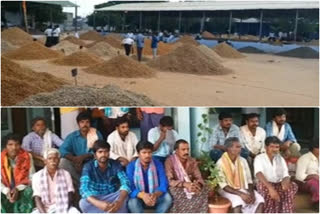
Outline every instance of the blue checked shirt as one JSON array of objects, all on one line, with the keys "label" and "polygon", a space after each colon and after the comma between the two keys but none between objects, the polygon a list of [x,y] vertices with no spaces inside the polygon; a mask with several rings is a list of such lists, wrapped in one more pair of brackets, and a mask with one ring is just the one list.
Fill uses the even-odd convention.
[{"label": "blue checked shirt", "polygon": [[119,190],[123,190],[129,193],[131,192],[130,187],[130,183],[123,168],[119,162],[115,160],[109,159],[108,161],[108,165],[107,169],[103,172],[99,168],[97,160],[93,160],[85,164],[83,168],[82,173],[80,180],[80,195],[85,199],[91,196],[97,196],[106,195],[117,192]]},{"label": "blue checked shirt", "polygon": [[216,145],[224,145],[226,139],[230,137],[237,137],[240,141],[240,131],[239,127],[233,124],[231,126],[226,136],[225,135],[223,130],[219,123],[218,126],[217,124],[213,129],[213,133],[211,137],[210,135],[210,140],[209,140],[211,148],[210,146],[210,150],[211,149]]}]

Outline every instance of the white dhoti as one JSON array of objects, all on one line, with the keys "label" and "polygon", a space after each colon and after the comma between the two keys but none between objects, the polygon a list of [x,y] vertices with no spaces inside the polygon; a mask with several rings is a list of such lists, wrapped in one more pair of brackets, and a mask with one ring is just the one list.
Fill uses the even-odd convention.
[{"label": "white dhoti", "polygon": [[[74,207],[70,207],[67,213],[70,214],[74,213],[76,214],[80,213],[80,211]],[[47,211],[47,213],[57,213],[55,205],[53,205],[49,207]],[[40,213],[38,209],[34,209],[32,212],[33,214],[37,214]]]},{"label": "white dhoti", "polygon": [[[256,191],[254,191],[255,197],[255,202],[252,204],[246,204],[242,199],[240,196],[233,194],[227,192],[220,188],[219,193],[221,196],[226,198],[229,199],[232,205],[232,208],[234,208],[239,206],[243,207],[241,209],[242,213],[255,213],[256,209],[258,208],[259,204],[264,203],[264,200],[262,196]],[[249,193],[245,190],[241,189],[240,191],[247,193]]]}]

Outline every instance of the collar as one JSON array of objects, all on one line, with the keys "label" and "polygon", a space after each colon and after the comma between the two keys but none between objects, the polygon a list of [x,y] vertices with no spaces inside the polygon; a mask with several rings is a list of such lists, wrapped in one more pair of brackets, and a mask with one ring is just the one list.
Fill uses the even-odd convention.
[{"label": "collar", "polygon": [[[94,163],[94,167],[97,168],[99,167],[98,162],[95,158]],[[111,166],[110,159],[108,159],[108,164],[107,168],[110,168]]]}]

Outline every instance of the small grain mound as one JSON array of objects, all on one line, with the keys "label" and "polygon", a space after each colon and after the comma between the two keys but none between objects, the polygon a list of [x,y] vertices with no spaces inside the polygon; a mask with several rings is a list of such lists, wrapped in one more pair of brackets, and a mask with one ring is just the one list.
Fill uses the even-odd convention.
[{"label": "small grain mound", "polygon": [[95,46],[96,44],[103,41],[108,43],[110,45],[114,47],[115,48],[119,49],[123,49],[122,45],[121,44],[121,40],[115,39],[114,37],[110,36],[106,36],[99,40],[87,45],[88,48]]},{"label": "small grain mound", "polygon": [[275,55],[282,56],[291,57],[307,59],[319,59],[319,52],[309,47],[300,47],[295,49],[283,52],[278,53]]},{"label": "small grain mound", "polygon": [[1,42],[1,52],[4,53],[9,52],[7,51],[12,51],[18,49],[18,46],[16,46],[7,41],[3,40]]},{"label": "small grain mound", "polygon": [[108,85],[101,89],[90,87],[84,87],[66,86],[62,88],[51,93],[43,93],[32,96],[24,101],[19,103],[18,105],[23,106],[153,106],[156,104],[154,102],[144,95],[142,95],[129,91],[121,89],[117,86],[112,85]]},{"label": "small grain mound", "polygon": [[98,41],[102,39],[103,37],[102,35],[95,31],[89,31],[85,33],[80,35],[80,39],[85,40]]},{"label": "small grain mound", "polygon": [[[162,56],[160,55],[165,55],[169,53],[177,47],[172,44],[160,42],[159,41],[157,51],[157,55]],[[143,54],[148,55],[152,55],[152,51],[151,44],[152,40],[148,39],[145,39],[144,43]]]},{"label": "small grain mound", "polygon": [[[141,60],[143,62],[147,62],[151,60],[152,59],[145,56],[143,54]],[[138,61],[138,57],[135,53],[134,55],[131,55],[131,58],[136,61]]]},{"label": "small grain mound", "polygon": [[222,57],[227,58],[244,58],[245,56],[241,54],[241,53],[234,49],[230,46],[224,42],[219,44],[214,47],[213,48],[214,51]]},{"label": "small grain mound", "polygon": [[86,47],[86,43],[79,39],[73,36],[69,36],[67,37],[63,40],[68,40],[68,41],[80,46]]},{"label": "small grain mound", "polygon": [[181,37],[179,40],[178,39],[176,43],[191,44],[197,46],[201,45],[191,36],[185,36]]},{"label": "small grain mound", "polygon": [[23,60],[41,60],[55,58],[61,57],[63,54],[57,51],[53,50],[50,49],[41,44],[41,43],[37,41],[35,42],[31,42],[28,44],[20,48],[6,53],[4,56],[10,58],[10,59]]},{"label": "small grain mound", "polygon": [[209,57],[193,45],[189,44],[179,47],[169,54],[167,55],[161,56],[155,60],[146,63],[151,67],[157,68],[161,70],[175,72],[194,74],[205,75],[215,75],[226,74],[231,72],[231,70],[226,68],[218,62],[211,57]]},{"label": "small grain mound", "polygon": [[96,74],[115,77],[134,78],[149,78],[155,76],[155,71],[147,66],[136,61],[135,61],[129,57],[121,55],[118,56],[113,58],[106,62],[102,63],[98,65],[92,66],[85,69],[86,72]]},{"label": "small grain mound", "polygon": [[66,55],[69,55],[80,50],[80,46],[73,43],[67,40],[62,40],[60,43],[50,48],[57,51],[60,51]]},{"label": "small grain mound", "polygon": [[104,61],[97,56],[91,53],[82,51],[78,51],[70,55],[62,57],[53,61],[52,62],[59,65],[74,66],[89,66],[101,63]]},{"label": "small grain mound", "polygon": [[24,31],[17,27],[15,27],[7,29],[2,32],[1,33],[1,40],[7,41],[14,45],[21,46],[26,44],[32,41],[33,40],[31,35],[30,35]]},{"label": "small grain mound", "polygon": [[106,42],[104,41],[102,41],[95,44],[95,45],[89,48],[88,47],[88,51],[99,56],[106,56],[113,57],[118,55],[119,50],[116,49]]},{"label": "small grain mound", "polygon": [[265,53],[264,51],[254,47],[248,46],[238,49],[238,51],[245,53],[262,54]]},{"label": "small grain mound", "polygon": [[9,106],[16,105],[17,102],[19,102],[32,95],[43,92],[50,92],[59,88],[66,83],[64,80],[55,77],[49,74],[36,72],[28,68],[23,67],[16,63],[5,57],[1,57],[1,72],[2,76],[1,81],[1,88],[2,92],[1,101],[3,106]]},{"label": "small grain mound", "polygon": [[216,37],[211,33],[207,31],[205,31],[201,34],[204,39],[215,39]]},{"label": "small grain mound", "polygon": [[199,47],[198,45],[198,48],[201,52],[214,60],[218,62],[222,62],[224,61],[216,52],[204,45],[200,45]]}]

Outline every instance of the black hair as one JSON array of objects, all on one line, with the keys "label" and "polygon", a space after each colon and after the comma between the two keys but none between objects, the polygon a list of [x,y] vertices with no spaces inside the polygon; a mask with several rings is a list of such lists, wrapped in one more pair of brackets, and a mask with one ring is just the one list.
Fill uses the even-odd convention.
[{"label": "black hair", "polygon": [[32,119],[31,123],[32,127],[39,121],[43,121],[45,124],[45,126],[46,124],[47,126],[46,121],[44,117],[36,117]]},{"label": "black hair", "polygon": [[279,109],[275,109],[273,112],[272,117],[274,118],[278,116],[286,115],[288,113],[282,108],[277,108]]},{"label": "black hair", "polygon": [[266,138],[265,141],[265,146],[269,146],[271,144],[279,144],[280,145],[282,143],[280,139],[278,137],[274,136],[270,136]]},{"label": "black hair", "polygon": [[236,142],[240,142],[239,139],[240,138],[234,137],[230,137],[226,139],[224,145],[226,148],[232,147],[233,143]]},{"label": "black hair", "polygon": [[154,145],[151,143],[150,142],[141,140],[141,142],[140,140],[136,146],[136,149],[138,153],[142,150],[145,149],[151,149],[153,152]]},{"label": "black hair", "polygon": [[183,139],[180,139],[176,141],[174,146],[174,150],[178,149],[180,144],[188,144],[188,142],[187,141]]},{"label": "black hair", "polygon": [[77,117],[76,119],[78,124],[81,120],[89,120],[91,123],[91,116],[89,112],[87,111],[82,111],[84,112],[80,112]]},{"label": "black hair", "polygon": [[312,151],[314,149],[319,149],[319,137],[315,138],[314,138],[311,143],[309,147],[309,150]]},{"label": "black hair", "polygon": [[110,145],[109,143],[104,141],[105,140],[96,140],[93,145],[92,150],[95,154],[99,149],[103,148],[104,149],[108,149],[106,150],[110,151]]},{"label": "black hair", "polygon": [[124,123],[128,123],[129,125],[129,122],[127,118],[125,117],[119,117],[121,118],[117,118],[116,121],[116,127],[117,127]]},{"label": "black hair", "polygon": [[22,139],[21,135],[13,133],[10,133],[8,134],[4,137],[3,138],[4,145],[7,146],[7,145],[10,139],[11,140],[17,142],[21,145]]},{"label": "black hair", "polygon": [[228,118],[232,118],[232,114],[230,113],[225,112],[221,112],[219,115],[218,119],[221,120]]},{"label": "black hair", "polygon": [[161,118],[160,121],[160,125],[165,126],[173,126],[173,118],[169,116],[165,116]]},{"label": "black hair", "polygon": [[258,117],[257,118],[261,117],[260,116],[259,114],[255,113],[250,113],[246,115],[246,120],[248,121],[250,119]]}]

